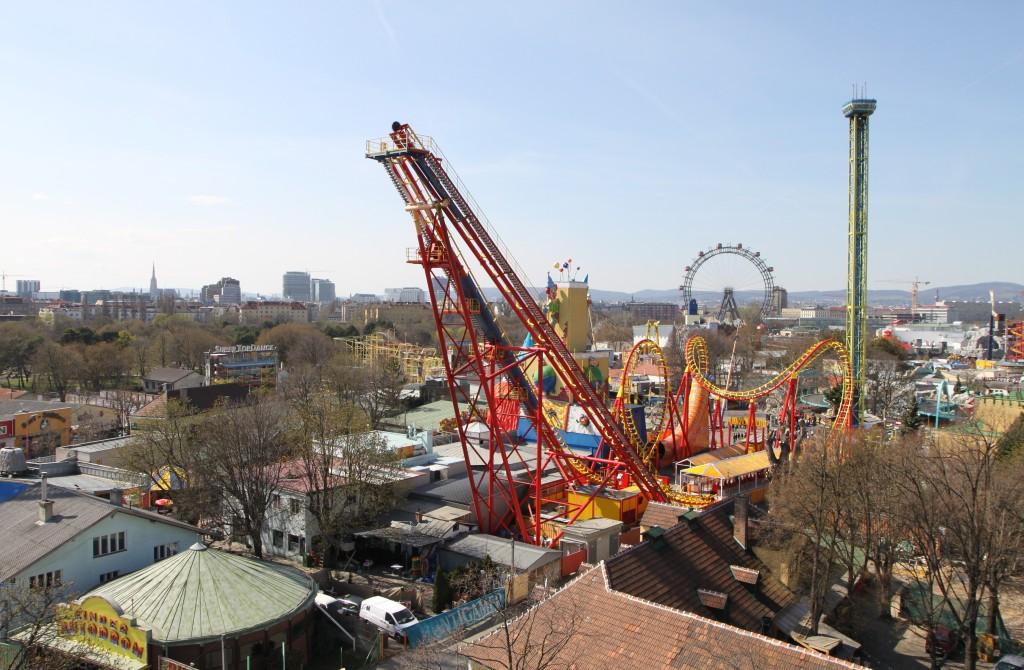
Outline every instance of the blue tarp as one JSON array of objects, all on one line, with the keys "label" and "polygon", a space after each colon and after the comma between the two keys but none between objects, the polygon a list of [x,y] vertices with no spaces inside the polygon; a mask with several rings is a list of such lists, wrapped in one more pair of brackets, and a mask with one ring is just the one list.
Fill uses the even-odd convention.
[{"label": "blue tarp", "polygon": [[505,606],[505,589],[498,589],[476,599],[455,607],[425,620],[406,630],[409,647],[416,647],[446,638],[491,616]]}]

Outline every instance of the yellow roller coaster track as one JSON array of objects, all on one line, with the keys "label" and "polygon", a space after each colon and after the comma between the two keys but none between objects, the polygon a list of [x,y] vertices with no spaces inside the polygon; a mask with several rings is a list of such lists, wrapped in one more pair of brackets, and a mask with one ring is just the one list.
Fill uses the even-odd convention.
[{"label": "yellow roller coaster track", "polygon": [[703,338],[695,336],[686,341],[685,356],[687,368],[693,379],[710,393],[724,399],[738,401],[750,401],[758,399],[777,389],[798,374],[803,369],[827,353],[834,353],[838,359],[842,373],[842,398],[830,430],[829,441],[832,442],[838,438],[849,424],[852,402],[853,385],[851,361],[848,351],[844,344],[834,339],[828,339],[817,342],[802,353],[800,357],[777,375],[759,386],[749,390],[730,390],[717,386],[707,377],[708,363],[708,355],[707,344]]},{"label": "yellow roller coaster track", "polygon": [[[669,376],[667,361],[661,348],[655,340],[643,339],[631,348],[624,362],[622,375],[620,381],[614,415],[621,422],[630,441],[641,456],[645,465],[652,468],[656,466],[659,442],[669,419],[668,403],[672,401],[668,392]],[[625,403],[635,398],[638,393],[632,378],[636,367],[645,358],[651,359],[662,380],[664,400],[652,414],[653,422],[649,422],[646,429],[647,439],[643,441],[633,413],[625,410]]]}]

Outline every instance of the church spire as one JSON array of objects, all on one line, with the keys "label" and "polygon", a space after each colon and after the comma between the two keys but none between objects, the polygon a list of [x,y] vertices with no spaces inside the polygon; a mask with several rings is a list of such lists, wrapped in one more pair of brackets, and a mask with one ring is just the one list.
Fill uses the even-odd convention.
[{"label": "church spire", "polygon": [[149,291],[151,301],[152,300],[156,300],[158,296],[158,288],[156,276],[155,271],[155,260],[152,266],[152,272]]}]

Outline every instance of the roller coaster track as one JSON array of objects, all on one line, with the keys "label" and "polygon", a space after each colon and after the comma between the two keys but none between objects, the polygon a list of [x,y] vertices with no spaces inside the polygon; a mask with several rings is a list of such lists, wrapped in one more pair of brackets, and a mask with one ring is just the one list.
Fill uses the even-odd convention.
[{"label": "roller coaster track", "polygon": [[685,351],[686,368],[691,372],[693,380],[712,394],[724,399],[738,401],[751,401],[759,399],[776,390],[820,357],[829,353],[835,354],[842,369],[842,398],[830,430],[829,441],[835,441],[850,423],[852,407],[853,381],[852,376],[852,366],[848,350],[844,344],[834,339],[828,339],[817,342],[802,353],[800,357],[777,375],[766,382],[754,388],[745,390],[732,390],[719,387],[707,377],[708,365],[708,353],[706,341],[698,335],[687,340]]}]

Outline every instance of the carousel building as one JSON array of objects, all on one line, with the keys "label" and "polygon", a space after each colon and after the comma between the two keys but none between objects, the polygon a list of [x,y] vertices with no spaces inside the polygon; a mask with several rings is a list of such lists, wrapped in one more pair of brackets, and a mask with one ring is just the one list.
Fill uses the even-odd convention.
[{"label": "carousel building", "polygon": [[140,670],[196,666],[209,670],[257,670],[273,667],[298,667],[309,662],[317,586],[311,578],[288,567],[211,549],[198,542],[181,553],[98,587],[58,612],[59,646],[70,654],[82,653],[93,665],[121,670]]}]

